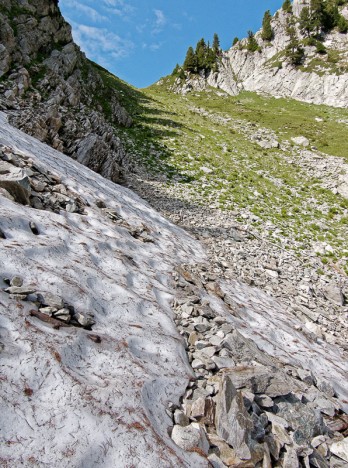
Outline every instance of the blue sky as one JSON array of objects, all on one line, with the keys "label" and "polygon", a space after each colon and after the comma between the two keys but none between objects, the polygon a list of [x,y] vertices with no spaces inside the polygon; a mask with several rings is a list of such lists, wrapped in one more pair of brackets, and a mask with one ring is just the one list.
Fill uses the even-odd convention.
[{"label": "blue sky", "polygon": [[187,49],[190,45],[194,46],[201,37],[211,41],[214,33],[218,32],[223,50],[231,46],[234,37],[245,38],[247,30],[259,30],[264,12],[269,8],[273,14],[282,4],[284,0],[219,0],[215,2],[208,0],[60,0],[59,5],[64,16],[72,26],[74,38],[89,58],[95,61],[126,81],[140,88],[148,86],[172,71],[176,64],[183,62]]}]

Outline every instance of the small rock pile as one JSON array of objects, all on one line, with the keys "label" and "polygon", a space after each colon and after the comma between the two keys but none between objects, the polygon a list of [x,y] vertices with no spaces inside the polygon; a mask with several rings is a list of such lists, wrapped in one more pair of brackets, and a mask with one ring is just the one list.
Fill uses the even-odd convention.
[{"label": "small rock pile", "polygon": [[105,215],[113,222],[127,229],[132,237],[145,243],[154,243],[155,239],[151,236],[151,232],[150,228],[143,223],[138,227],[134,227],[130,225],[127,221],[123,219],[121,215],[114,209],[107,208],[103,202],[97,199],[96,205],[101,208]]},{"label": "small rock pile", "polygon": [[44,171],[34,165],[33,161],[25,155],[17,153],[11,148],[0,146],[0,194],[11,200],[24,205],[28,205],[35,209],[52,211],[59,214],[63,210],[71,213],[84,214],[84,203],[81,198],[74,194],[60,181],[59,177]]},{"label": "small rock pile", "polygon": [[184,394],[179,407],[172,404],[170,408],[173,418],[172,440],[185,450],[197,451],[206,456],[214,468],[231,467],[300,467],[346,467],[348,460],[348,415],[343,412],[331,386],[326,382],[314,377],[310,371],[283,364],[260,350],[253,341],[242,336],[225,317],[218,315],[205,297],[207,292],[213,293],[220,300],[228,303],[218,283],[207,275],[203,266],[202,276],[196,276],[186,267],[180,267],[174,279],[177,294],[174,304],[175,322],[180,333],[184,337],[189,360],[195,375]]},{"label": "small rock pile", "polygon": [[30,315],[34,316],[43,321],[51,324],[55,328],[60,328],[60,326],[68,325],[85,328],[90,331],[95,322],[92,313],[82,313],[75,310],[73,306],[67,303],[60,297],[49,292],[38,291],[35,287],[23,285],[23,280],[20,276],[15,276],[11,279],[3,278],[3,281],[9,286],[3,290],[9,294],[10,298],[16,300],[21,300],[30,302],[37,307],[30,311]]}]

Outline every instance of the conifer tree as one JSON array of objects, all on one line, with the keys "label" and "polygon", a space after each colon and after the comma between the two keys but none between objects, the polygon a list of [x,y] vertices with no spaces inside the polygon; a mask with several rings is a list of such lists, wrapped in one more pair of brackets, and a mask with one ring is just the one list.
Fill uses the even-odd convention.
[{"label": "conifer tree", "polygon": [[313,28],[312,23],[310,11],[308,7],[304,7],[301,11],[299,21],[299,26],[301,31],[309,36]]},{"label": "conifer tree", "polygon": [[208,69],[214,69],[215,67],[216,62],[217,58],[216,53],[215,53],[213,48],[211,48],[208,46],[207,48],[205,60],[205,68]]},{"label": "conifer tree", "polygon": [[303,60],[304,56],[304,50],[301,46],[298,39],[296,33],[296,29],[290,21],[287,29],[287,33],[290,37],[290,41],[286,49],[286,55],[292,65],[297,66],[301,64]]},{"label": "conifer tree", "polygon": [[261,36],[263,40],[267,41],[271,41],[273,37],[273,32],[272,28],[271,23],[272,16],[271,15],[270,10],[267,10],[264,15],[262,25],[262,31]]},{"label": "conifer tree", "polygon": [[338,25],[339,17],[340,19],[340,14],[338,8],[337,0],[327,0],[324,5],[324,6],[322,14],[322,25],[325,30],[328,31],[332,29]]},{"label": "conifer tree", "polygon": [[283,11],[285,11],[287,13],[292,13],[292,7],[291,0],[285,0],[282,6]]},{"label": "conifer tree", "polygon": [[324,7],[323,0],[311,0],[310,3],[310,15],[312,32],[316,34],[318,34],[322,26],[323,18],[323,13]]},{"label": "conifer tree", "polygon": [[239,38],[237,37],[236,36],[233,40],[232,46],[236,45],[239,41]]},{"label": "conifer tree", "polygon": [[179,64],[176,64],[175,68],[173,69],[172,74],[174,76],[178,74],[180,69],[181,68]]},{"label": "conifer tree", "polygon": [[196,55],[197,65],[198,70],[206,68],[206,55],[207,47],[204,39],[203,38],[198,41],[198,42],[196,46],[195,55]]},{"label": "conifer tree", "polygon": [[250,29],[248,32],[248,37],[247,50],[253,52],[257,51],[259,48],[258,44],[255,38],[254,34]]},{"label": "conifer tree", "polygon": [[214,33],[213,41],[213,45],[212,47],[214,52],[216,56],[220,53],[220,41],[218,36],[217,33]]},{"label": "conifer tree", "polygon": [[183,66],[184,70],[191,72],[195,72],[197,68],[197,60],[196,55],[192,47],[189,47],[186,56]]}]

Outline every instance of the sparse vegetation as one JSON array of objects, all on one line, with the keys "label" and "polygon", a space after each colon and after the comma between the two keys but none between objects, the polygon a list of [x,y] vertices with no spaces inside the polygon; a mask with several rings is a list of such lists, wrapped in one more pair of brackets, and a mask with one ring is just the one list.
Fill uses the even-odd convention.
[{"label": "sparse vegetation", "polygon": [[[344,221],[348,215],[345,200],[323,187],[319,179],[311,179],[299,165],[290,164],[286,161],[292,152],[291,145],[284,153],[276,149],[263,150],[247,136],[259,128],[267,129],[268,133],[275,133],[280,142],[290,141],[291,137],[302,135],[309,139],[313,145],[325,153],[347,158],[348,144],[345,138],[346,126],[337,122],[348,118],[348,110],[306,104],[287,99],[265,98],[252,93],[243,93],[235,97],[220,95],[213,89],[200,93],[194,92],[186,96],[175,95],[167,89],[174,84],[174,77],[169,77],[144,91],[143,105],[136,119],[134,128],[124,130],[131,146],[152,173],[166,173],[168,185],[172,179],[181,183],[177,185],[178,194],[182,183],[182,194],[190,193],[190,197],[198,203],[217,203],[223,210],[248,209],[261,220],[273,222],[280,229],[297,240],[299,251],[316,239],[326,241],[333,245],[338,259],[344,256],[344,246],[347,235],[347,225]],[[321,117],[319,121],[314,120],[313,115]],[[324,232],[321,227],[324,222],[327,228]]]}]

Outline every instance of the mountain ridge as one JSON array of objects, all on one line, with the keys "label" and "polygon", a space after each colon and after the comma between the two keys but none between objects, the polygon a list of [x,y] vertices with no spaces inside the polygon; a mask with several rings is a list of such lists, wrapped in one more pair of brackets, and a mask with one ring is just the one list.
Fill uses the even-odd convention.
[{"label": "mountain ridge", "polygon": [[[217,61],[218,71],[201,71],[198,75],[189,73],[186,79],[178,78],[173,90],[185,93],[191,90],[201,90],[208,86],[219,88],[233,96],[238,94],[242,91],[252,91],[273,96],[288,97],[315,104],[324,104],[339,107],[348,107],[348,59],[347,55],[348,45],[348,34],[339,32],[335,29],[328,32],[323,32],[318,42],[325,47],[318,52],[313,38],[313,45],[307,45],[306,36],[301,32],[299,23],[301,11],[308,6],[309,2],[294,1],[293,13],[280,9],[272,17],[271,24],[273,35],[270,40],[264,40],[262,30],[258,31],[254,36],[257,50],[253,51],[248,50],[248,39],[239,40],[228,52],[222,52],[221,60]],[[295,66],[286,59],[286,51],[291,41],[288,28],[293,26],[295,35],[299,43],[303,45],[304,56],[300,65]],[[348,19],[348,7],[343,4],[340,11],[343,16]]]},{"label": "mountain ridge", "polygon": [[[117,127],[127,127],[133,124],[129,114],[120,103],[120,92],[108,84],[107,71],[89,61],[72,40],[71,28],[62,16],[55,0],[41,0],[25,1],[19,6],[16,0],[7,0],[2,3],[0,11],[0,109],[7,110],[13,123],[28,133],[49,144],[56,149],[62,151],[114,181],[122,179],[122,166],[126,166],[127,156],[122,143],[117,136]],[[125,85],[119,79],[120,89]]]}]

